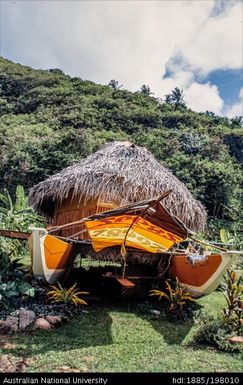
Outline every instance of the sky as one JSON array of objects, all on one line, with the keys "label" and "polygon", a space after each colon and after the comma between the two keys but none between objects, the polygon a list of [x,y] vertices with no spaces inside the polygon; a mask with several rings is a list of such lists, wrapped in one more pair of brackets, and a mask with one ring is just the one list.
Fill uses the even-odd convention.
[{"label": "sky", "polygon": [[162,0],[158,1],[122,0],[99,1],[71,0],[0,0],[1,7],[0,11],[1,23],[0,48],[1,56],[18,63],[41,69],[59,68],[69,75],[107,85],[111,79],[115,79],[126,89],[137,92],[143,84],[148,85],[156,97],[162,98],[176,87],[183,89],[188,107],[196,111],[210,111],[230,117],[243,115],[243,2],[239,0]]}]

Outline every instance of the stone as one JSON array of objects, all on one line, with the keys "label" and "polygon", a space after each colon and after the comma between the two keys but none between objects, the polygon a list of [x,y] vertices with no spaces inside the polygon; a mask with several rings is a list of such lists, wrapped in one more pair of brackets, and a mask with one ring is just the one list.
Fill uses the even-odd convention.
[{"label": "stone", "polygon": [[34,329],[42,329],[49,330],[53,328],[53,324],[52,326],[45,318],[38,318],[35,322]]},{"label": "stone", "polygon": [[22,307],[19,311],[19,330],[23,331],[25,330],[35,321],[36,317],[35,312],[30,310],[27,310],[23,308]]},{"label": "stone", "polygon": [[152,309],[153,310],[150,310],[151,313],[157,316],[159,316],[161,313],[161,311]]},{"label": "stone", "polygon": [[7,324],[6,321],[0,320],[0,333],[3,334],[7,334],[11,332],[11,325]]},{"label": "stone", "polygon": [[61,323],[62,321],[61,317],[53,315],[54,316],[50,315],[48,315],[47,314],[46,319],[51,325],[55,325],[55,326]]},{"label": "stone", "polygon": [[9,355],[4,354],[0,356],[0,373],[12,372],[16,372],[16,367],[12,359]]},{"label": "stone", "polygon": [[243,341],[243,336],[235,336],[228,339],[228,341],[232,343],[241,343],[242,345]]},{"label": "stone", "polygon": [[10,316],[8,316],[5,321],[5,324],[6,322],[9,326],[10,325],[12,333],[13,332],[19,331],[18,330],[18,321],[19,323],[18,317]]}]

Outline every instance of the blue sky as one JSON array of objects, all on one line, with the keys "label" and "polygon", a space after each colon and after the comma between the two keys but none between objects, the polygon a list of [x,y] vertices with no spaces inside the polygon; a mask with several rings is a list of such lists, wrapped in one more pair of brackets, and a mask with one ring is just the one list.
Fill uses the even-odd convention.
[{"label": "blue sky", "polygon": [[219,90],[219,94],[228,105],[232,105],[237,103],[242,85],[243,74],[241,69],[237,70],[217,70],[210,72],[206,79],[203,81],[208,81],[217,86]]},{"label": "blue sky", "polygon": [[[223,69],[219,69],[208,73],[207,76],[202,77],[195,75],[196,81],[201,84],[204,84],[208,82],[212,84],[217,86],[220,97],[221,97],[226,105],[230,107],[238,103],[239,103],[239,95],[242,87],[243,75],[242,69],[237,69],[233,70],[229,69],[227,70]],[[165,79],[170,77],[173,74],[168,69],[164,76]]]},{"label": "blue sky", "polygon": [[0,43],[1,55],[16,62],[38,68],[61,68],[65,73],[105,84],[115,77],[126,89],[137,91],[143,83],[149,85],[155,96],[162,98],[176,86],[183,89],[188,106],[197,111],[210,110],[218,114],[230,116],[243,115],[242,106],[243,89],[242,84],[243,37],[242,26],[243,3],[239,0],[179,0],[141,1],[137,0],[121,1],[83,1],[47,0],[43,1],[31,0],[1,0],[1,32]]}]

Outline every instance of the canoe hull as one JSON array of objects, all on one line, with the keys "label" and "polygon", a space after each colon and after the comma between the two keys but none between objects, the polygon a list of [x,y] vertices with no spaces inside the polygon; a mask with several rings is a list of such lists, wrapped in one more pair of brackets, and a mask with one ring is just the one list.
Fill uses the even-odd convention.
[{"label": "canoe hull", "polygon": [[74,252],[74,249],[72,245],[48,234],[45,229],[34,229],[29,239],[29,245],[32,261],[32,268],[35,279],[52,284],[59,280],[67,270],[70,264],[71,258]]},{"label": "canoe hull", "polygon": [[170,272],[171,278],[176,278],[177,277],[181,285],[188,287],[188,291],[195,297],[199,297],[203,295],[209,294],[217,288],[222,278],[226,271],[231,265],[234,258],[234,254],[225,252],[217,254],[210,254],[206,255],[204,259],[193,264],[189,259],[187,255],[181,255],[175,256],[172,260]]},{"label": "canoe hull", "polygon": [[[193,262],[188,255],[174,255],[171,262],[170,273],[171,278],[177,278],[180,284],[187,287],[189,292],[195,297],[199,297],[210,293],[215,290],[218,286],[222,277],[226,271],[231,265],[235,255],[231,252],[223,252],[217,254],[209,253],[203,258]],[[45,229],[34,229],[29,239],[29,246],[32,259],[32,268],[35,279],[51,284],[57,282],[67,271],[72,261],[75,250],[74,246],[56,237],[49,235]]]}]

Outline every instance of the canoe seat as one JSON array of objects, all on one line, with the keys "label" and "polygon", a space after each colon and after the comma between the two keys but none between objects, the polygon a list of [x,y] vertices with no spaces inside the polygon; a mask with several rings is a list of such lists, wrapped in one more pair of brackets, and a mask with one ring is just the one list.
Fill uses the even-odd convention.
[{"label": "canoe seat", "polygon": [[135,286],[135,284],[126,278],[122,278],[116,277],[116,279],[119,283],[120,284],[124,287],[129,288],[131,288]]}]

